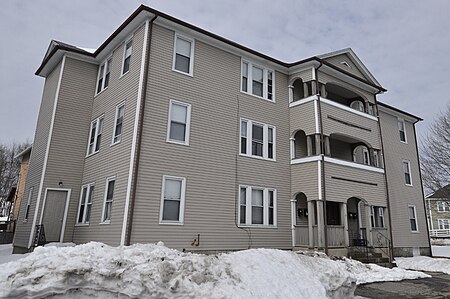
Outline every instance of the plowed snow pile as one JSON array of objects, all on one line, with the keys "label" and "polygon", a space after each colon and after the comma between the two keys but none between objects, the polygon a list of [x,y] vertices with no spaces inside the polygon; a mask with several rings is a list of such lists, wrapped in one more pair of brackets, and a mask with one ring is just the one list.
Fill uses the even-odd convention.
[{"label": "plowed snow pile", "polygon": [[412,279],[429,276],[420,272],[410,271],[400,269],[392,270],[372,265],[365,265],[349,259],[332,260],[323,254],[294,252],[269,249],[255,249],[216,255],[206,255],[185,253],[165,247],[161,242],[157,244],[138,244],[126,247],[111,247],[100,243],[92,242],[87,244],[70,247],[37,247],[34,252],[19,260],[3,264],[0,270],[0,298],[40,298],[44,297],[63,298],[244,298],[352,298],[356,284],[377,281]]}]

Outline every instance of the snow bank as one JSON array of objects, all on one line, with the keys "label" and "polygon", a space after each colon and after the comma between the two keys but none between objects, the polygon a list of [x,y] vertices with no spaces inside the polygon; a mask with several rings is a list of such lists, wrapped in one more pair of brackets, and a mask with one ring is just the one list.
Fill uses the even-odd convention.
[{"label": "snow bank", "polygon": [[442,258],[433,258],[425,256],[416,256],[418,257],[404,258],[396,258],[395,261],[398,267],[405,269],[409,269],[423,271],[437,272],[441,272],[446,274],[450,274],[450,259]]},{"label": "snow bank", "polygon": [[388,276],[395,280],[422,277],[422,273],[397,269],[397,271],[375,266],[369,266],[347,259],[332,260],[323,254],[284,251],[271,249],[254,249],[224,254],[208,255],[185,253],[165,247],[162,243],[154,244],[137,244],[126,247],[111,247],[100,243],[93,242],[83,245],[64,247],[49,246],[36,248],[34,252],[19,260],[6,264],[0,270],[0,298],[38,298],[50,296],[54,298],[84,298],[88,297],[103,298],[119,297],[144,298],[352,298],[357,283],[373,281],[384,281]]}]

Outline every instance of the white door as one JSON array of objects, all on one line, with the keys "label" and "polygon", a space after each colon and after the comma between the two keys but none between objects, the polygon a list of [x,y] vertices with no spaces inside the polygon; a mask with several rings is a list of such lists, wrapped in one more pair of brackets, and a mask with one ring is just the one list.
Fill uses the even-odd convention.
[{"label": "white door", "polygon": [[44,226],[44,230],[46,238],[46,242],[59,242],[60,240],[61,233],[64,217],[66,202],[68,191],[52,190],[48,190],[46,200],[42,222]]}]

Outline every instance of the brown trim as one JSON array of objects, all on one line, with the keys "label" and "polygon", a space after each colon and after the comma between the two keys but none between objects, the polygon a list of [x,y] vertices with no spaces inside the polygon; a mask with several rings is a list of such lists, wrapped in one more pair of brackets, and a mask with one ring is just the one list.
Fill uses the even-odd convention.
[{"label": "brown trim", "polygon": [[144,74],[142,92],[141,99],[142,103],[141,103],[138,126],[138,133],[137,140],[136,153],[132,178],[132,186],[130,202],[129,214],[127,226],[127,230],[125,238],[125,245],[129,246],[131,242],[131,236],[133,220],[136,195],[137,187],[137,183],[141,150],[142,138],[143,125],[144,117],[145,103],[149,73],[149,65],[151,49],[153,23],[157,17],[156,15],[148,24],[149,28],[148,27],[147,45],[144,68]]},{"label": "brown trim", "polygon": [[333,179],[345,181],[350,182],[362,184],[373,186],[378,186],[378,184],[369,182],[362,181],[350,179],[339,177],[332,176],[331,178]]},{"label": "brown trim", "polygon": [[379,105],[387,108],[397,112],[411,117],[417,119],[417,121],[415,122],[422,121],[423,121],[423,119],[417,116],[394,107],[381,102],[377,101],[378,106]]},{"label": "brown trim", "polygon": [[372,130],[369,128],[367,128],[354,124],[353,123],[342,120],[339,119],[329,115],[327,115],[327,119],[328,118],[332,120],[343,124],[349,126],[363,130],[371,132]]}]

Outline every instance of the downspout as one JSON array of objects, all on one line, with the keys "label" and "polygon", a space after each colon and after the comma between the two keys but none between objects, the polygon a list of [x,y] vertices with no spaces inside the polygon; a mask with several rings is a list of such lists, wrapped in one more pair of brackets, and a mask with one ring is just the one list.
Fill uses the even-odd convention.
[{"label": "downspout", "polygon": [[[430,256],[432,256],[431,245],[430,233],[427,216],[426,215],[426,211],[425,199],[423,189],[423,183],[421,171],[421,168],[419,160],[419,153],[418,148],[417,137],[416,133],[415,124],[419,121],[415,121],[417,122],[413,123],[413,127],[415,142],[417,158],[418,164],[419,174],[421,186],[421,191],[423,202],[426,222],[427,232],[427,237],[430,250]],[[431,214],[431,208],[430,210],[430,216]]]},{"label": "downspout", "polygon": [[139,167],[141,149],[143,125],[146,95],[149,72],[150,50],[151,46],[152,34],[153,23],[158,16],[154,16],[150,21],[146,21],[146,36],[146,40],[143,41],[147,45],[144,67],[144,73],[141,97],[141,105],[139,113],[138,130],[137,134],[135,158],[133,162],[134,166],[132,177],[132,185],[131,194],[129,202],[128,213],[128,219],[124,219],[124,223],[126,226],[126,231],[125,242],[121,241],[122,245],[130,246],[131,240],[131,236],[135,202],[137,186],[137,179]]},{"label": "downspout", "polygon": [[317,96],[318,110],[318,114],[320,126],[320,144],[321,150],[320,148],[321,158],[321,171],[322,189],[321,189],[323,205],[324,234],[324,239],[325,254],[329,255],[328,254],[328,239],[327,222],[326,199],[326,193],[325,188],[326,190],[325,177],[325,146],[323,130],[323,122],[321,105],[320,94],[319,82],[318,77],[318,70],[322,67],[323,63],[320,59],[320,64],[315,70],[315,79]]},{"label": "downspout", "polygon": [[[383,137],[381,126],[381,122],[380,113],[378,106],[376,95],[377,95],[384,91],[380,89],[379,90],[375,95],[375,97],[374,97],[377,110],[378,118],[378,126],[381,144],[381,148],[383,160],[384,172],[384,177],[386,189],[385,188],[387,202],[389,211],[388,210],[389,225],[390,247],[389,245],[390,254],[389,258],[391,263],[393,260],[394,253],[393,248],[393,244],[392,223],[392,212],[389,193],[389,189],[387,176],[386,161],[384,146]],[[372,233],[371,230],[370,233]]]}]

